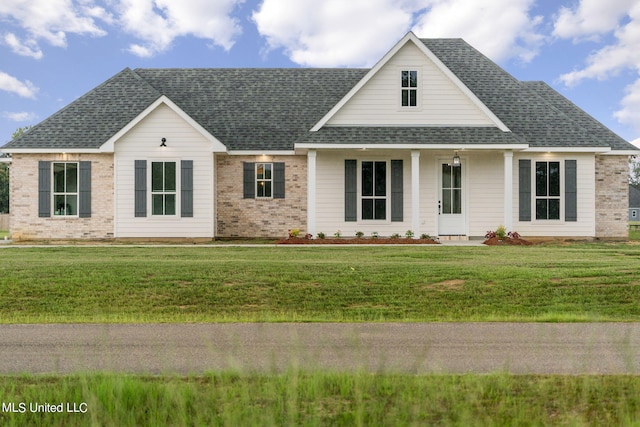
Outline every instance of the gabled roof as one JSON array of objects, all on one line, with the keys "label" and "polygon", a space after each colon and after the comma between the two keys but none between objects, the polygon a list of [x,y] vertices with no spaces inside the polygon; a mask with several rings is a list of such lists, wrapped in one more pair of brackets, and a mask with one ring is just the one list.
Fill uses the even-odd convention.
[{"label": "gabled roof", "polygon": [[171,100],[231,150],[292,150],[294,141],[302,136],[368,72],[362,69],[300,69],[135,69],[137,74]]},{"label": "gabled roof", "polygon": [[[604,127],[593,118],[549,87],[543,88],[537,83],[520,82],[481,53],[461,39],[422,39],[423,43],[486,105],[524,142],[533,147],[610,147],[615,150],[636,150],[633,146],[607,129],[601,129],[597,134],[593,134],[593,126]],[[606,133],[606,138],[601,138]]]},{"label": "gabled roof", "polygon": [[404,39],[423,44],[423,51],[444,67],[460,87],[495,117],[496,127],[480,128],[458,127],[316,127],[317,132],[309,132],[376,69],[150,69],[124,70],[4,146],[5,150],[98,150],[112,144],[119,134],[142,117],[146,111],[162,98],[209,135],[211,141],[219,141],[230,151],[290,151],[297,147],[309,148],[317,144],[333,144],[337,147],[352,144],[406,144],[472,146],[491,145],[538,149],[580,149],[638,151],[635,147],[619,137],[544,83],[519,81],[461,39],[418,39],[410,32]]},{"label": "gabled roof", "polygon": [[146,108],[162,95],[134,72],[127,68],[32,128],[4,146],[5,149],[69,149],[99,149],[103,143],[134,119]]}]

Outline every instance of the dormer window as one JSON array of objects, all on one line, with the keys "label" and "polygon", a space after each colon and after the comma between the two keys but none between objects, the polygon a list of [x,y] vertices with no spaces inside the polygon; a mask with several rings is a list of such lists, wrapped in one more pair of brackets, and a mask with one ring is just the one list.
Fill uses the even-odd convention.
[{"label": "dormer window", "polygon": [[401,107],[417,107],[418,79],[418,74],[417,70],[401,70]]}]

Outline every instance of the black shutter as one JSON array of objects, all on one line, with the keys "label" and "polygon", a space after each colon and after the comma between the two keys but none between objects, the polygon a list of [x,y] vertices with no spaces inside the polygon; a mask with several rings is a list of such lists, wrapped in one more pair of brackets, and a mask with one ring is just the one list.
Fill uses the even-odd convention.
[{"label": "black shutter", "polygon": [[251,162],[243,162],[243,198],[247,199],[250,198],[255,198],[255,163]]},{"label": "black shutter", "polygon": [[273,198],[285,198],[285,163],[279,162],[277,163],[273,163]]},{"label": "black shutter", "polygon": [[51,217],[51,162],[47,161],[39,161],[38,168],[38,207],[39,217]]},{"label": "black shutter", "polygon": [[91,189],[92,185],[91,178],[91,161],[81,161],[79,164],[79,201],[78,214],[80,218],[91,218]]},{"label": "black shutter", "polygon": [[566,160],[565,163],[565,221],[573,222],[577,221],[577,164],[576,160]]},{"label": "black shutter", "polygon": [[181,217],[193,217],[193,160],[181,160]]},{"label": "black shutter", "polygon": [[519,221],[531,221],[531,160],[519,160]]},{"label": "black shutter", "polygon": [[403,160],[391,160],[391,221],[403,221]]},{"label": "black shutter", "polygon": [[135,193],[135,217],[147,217],[147,164],[146,160],[136,160],[135,163],[134,187]]},{"label": "black shutter", "polygon": [[357,221],[357,160],[345,160],[345,221],[353,222]]}]

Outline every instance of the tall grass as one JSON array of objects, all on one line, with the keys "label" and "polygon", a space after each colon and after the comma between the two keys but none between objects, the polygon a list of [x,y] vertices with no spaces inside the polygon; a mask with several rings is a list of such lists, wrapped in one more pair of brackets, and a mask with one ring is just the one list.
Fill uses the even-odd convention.
[{"label": "tall grass", "polygon": [[74,426],[97,425],[138,426],[228,425],[232,426],[333,425],[355,426],[416,425],[457,425],[461,426],[488,425],[631,425],[640,423],[640,376],[511,376],[503,374],[483,375],[435,375],[421,376],[382,374],[307,373],[291,371],[282,375],[242,375],[231,373],[219,373],[196,377],[148,377],[104,374],[55,377],[0,377],[0,392],[3,402],[67,404],[75,405],[86,404],[86,413],[13,413],[0,413],[0,424],[4,426]]},{"label": "tall grass", "polygon": [[99,247],[3,248],[0,269],[0,323],[43,322],[206,322],[245,321],[551,321],[637,321],[640,317],[640,245],[588,245],[518,247],[358,247],[342,248],[262,247],[240,248],[218,247]]}]

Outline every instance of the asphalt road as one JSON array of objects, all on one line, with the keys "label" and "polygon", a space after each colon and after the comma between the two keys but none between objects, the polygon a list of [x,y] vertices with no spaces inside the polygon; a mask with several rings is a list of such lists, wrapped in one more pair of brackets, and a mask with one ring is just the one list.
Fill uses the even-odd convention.
[{"label": "asphalt road", "polygon": [[275,324],[168,324],[130,325],[98,324],[0,325],[0,373],[62,373],[99,371],[141,373],[197,373],[230,369],[245,372],[281,372],[288,369],[324,369],[340,371],[355,371],[425,373],[507,372],[523,374],[640,373],[640,323],[584,323],[562,324],[524,323],[445,323]]}]

